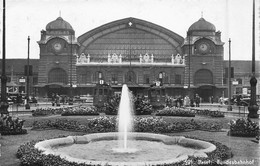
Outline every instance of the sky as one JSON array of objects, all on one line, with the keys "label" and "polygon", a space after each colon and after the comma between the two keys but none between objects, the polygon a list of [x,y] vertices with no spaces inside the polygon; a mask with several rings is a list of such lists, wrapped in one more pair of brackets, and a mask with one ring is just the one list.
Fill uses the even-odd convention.
[{"label": "sky", "polygon": [[[62,18],[71,24],[77,37],[95,28],[107,23],[125,18],[132,17],[148,21],[166,28],[180,35],[185,38],[188,30],[191,25],[202,17],[216,26],[216,30],[222,31],[222,41],[225,43],[224,48],[224,59],[227,60],[229,56],[229,44],[228,40],[231,39],[231,60],[252,60],[252,18],[253,0],[6,0],[6,58],[27,58],[28,54],[28,36],[30,36],[30,58],[35,59],[39,59],[39,46],[36,42],[40,40],[40,31],[45,28],[48,23],[54,20],[61,15]],[[260,0],[256,0],[256,10],[255,14],[256,20],[256,60],[260,60],[259,37],[259,18],[260,12],[259,8]],[[2,58],[2,14],[3,6],[1,0],[1,13],[0,26],[1,46],[0,50]]]}]

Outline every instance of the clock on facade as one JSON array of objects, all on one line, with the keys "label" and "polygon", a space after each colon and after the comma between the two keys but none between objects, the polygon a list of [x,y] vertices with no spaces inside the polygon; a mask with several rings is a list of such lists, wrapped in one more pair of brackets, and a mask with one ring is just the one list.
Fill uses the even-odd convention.
[{"label": "clock on facade", "polygon": [[62,47],[61,43],[57,42],[56,41],[53,45],[54,50],[56,51],[60,51],[62,48]]},{"label": "clock on facade", "polygon": [[209,50],[209,45],[206,43],[203,43],[199,44],[199,51],[202,53],[207,53]]}]

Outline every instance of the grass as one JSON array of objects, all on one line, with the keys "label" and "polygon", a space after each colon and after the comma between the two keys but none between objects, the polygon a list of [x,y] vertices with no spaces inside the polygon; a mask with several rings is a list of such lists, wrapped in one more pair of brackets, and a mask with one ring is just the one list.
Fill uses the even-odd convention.
[{"label": "grass", "polygon": [[[60,118],[64,118],[74,120],[76,120],[82,124],[87,124],[88,120],[93,118],[96,116],[72,116],[64,117],[59,115],[44,117],[33,117],[29,115],[20,116],[20,118],[25,119],[25,127],[28,131],[28,134],[24,135],[6,136],[0,137],[1,149],[0,166],[19,166],[19,161],[16,157],[16,153],[19,146],[27,142],[34,140],[44,139],[48,139],[59,136],[68,135],[82,135],[87,133],[67,131],[55,130],[45,130],[39,131],[31,130],[30,128],[35,120],[39,121],[43,120]],[[196,137],[203,139],[216,141],[226,145],[231,148],[234,155],[234,157],[228,160],[233,160],[240,161],[238,160],[247,161],[254,160],[254,165],[258,165],[260,163],[258,158],[260,157],[259,144],[251,141],[256,138],[231,137],[227,136],[227,132],[213,132],[201,131],[197,130],[193,131],[174,133],[170,133],[169,135],[178,135]],[[232,118],[227,117],[225,118],[210,118],[202,116],[198,116],[194,117],[164,117],[165,120],[169,122],[176,120],[176,119],[186,121],[192,119],[203,121],[216,121],[222,123],[224,127],[224,129],[228,130],[228,123]]]}]

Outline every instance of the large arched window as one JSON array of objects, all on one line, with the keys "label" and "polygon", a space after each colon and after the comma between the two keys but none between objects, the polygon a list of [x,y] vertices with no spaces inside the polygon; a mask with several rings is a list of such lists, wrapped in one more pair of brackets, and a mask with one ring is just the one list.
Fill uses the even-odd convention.
[{"label": "large arched window", "polygon": [[60,83],[67,84],[68,82],[67,74],[66,71],[60,68],[55,68],[51,70],[50,69],[48,76],[48,83]]},{"label": "large arched window", "polygon": [[128,71],[126,74],[125,78],[125,82],[128,83],[136,83],[136,76],[134,72],[132,71]]},{"label": "large arched window", "polygon": [[100,71],[96,71],[93,75],[93,82],[95,83],[99,83],[100,80],[104,80],[104,77],[102,72]]},{"label": "large arched window", "polygon": [[167,73],[163,72],[161,72],[158,74],[158,78],[160,82],[161,80],[161,83],[166,84],[170,83],[169,82],[169,79]]},{"label": "large arched window", "polygon": [[195,74],[194,79],[194,84],[213,84],[213,75],[211,71],[206,69],[202,69],[198,70]]}]

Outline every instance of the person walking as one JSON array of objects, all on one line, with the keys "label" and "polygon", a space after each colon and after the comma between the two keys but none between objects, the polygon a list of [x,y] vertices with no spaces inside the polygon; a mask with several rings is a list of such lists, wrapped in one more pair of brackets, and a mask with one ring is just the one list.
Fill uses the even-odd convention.
[{"label": "person walking", "polygon": [[200,107],[200,98],[198,94],[196,94],[195,99],[196,107]]},{"label": "person walking", "polygon": [[190,105],[190,100],[187,94],[184,99],[184,107],[189,107]]}]

